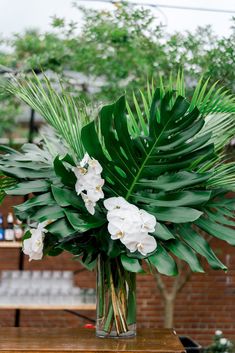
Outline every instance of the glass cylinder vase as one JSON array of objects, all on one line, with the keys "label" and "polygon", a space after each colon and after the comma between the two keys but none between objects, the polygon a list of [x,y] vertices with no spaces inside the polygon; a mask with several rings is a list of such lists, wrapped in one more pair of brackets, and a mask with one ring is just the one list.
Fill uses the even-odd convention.
[{"label": "glass cylinder vase", "polygon": [[99,255],[97,267],[97,310],[96,333],[98,337],[124,338],[133,337],[136,335],[136,277],[135,273],[130,272],[124,269],[121,263],[120,259],[105,259],[100,256]]}]

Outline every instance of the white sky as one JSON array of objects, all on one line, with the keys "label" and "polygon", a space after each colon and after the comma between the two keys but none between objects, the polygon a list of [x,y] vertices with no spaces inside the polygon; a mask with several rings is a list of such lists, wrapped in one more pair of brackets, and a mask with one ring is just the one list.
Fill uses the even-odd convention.
[{"label": "white sky", "polygon": [[[56,14],[57,16],[75,20],[81,21],[78,10],[72,7],[72,0],[0,0],[0,36],[8,37],[15,32],[21,32],[26,28],[38,28],[42,30],[46,30],[50,29],[50,17]],[[229,33],[229,28],[231,24],[231,17],[235,15],[235,0],[146,0],[129,0],[129,1],[158,4],[186,6],[234,10],[234,14],[221,13],[171,9],[161,8],[163,15],[157,10],[152,9],[153,13],[167,26],[167,30],[171,32],[175,30],[182,31],[195,29],[199,25],[211,24],[218,35],[225,35]],[[112,8],[112,5],[106,4],[101,2],[81,1],[77,0],[78,3],[95,8]]]}]

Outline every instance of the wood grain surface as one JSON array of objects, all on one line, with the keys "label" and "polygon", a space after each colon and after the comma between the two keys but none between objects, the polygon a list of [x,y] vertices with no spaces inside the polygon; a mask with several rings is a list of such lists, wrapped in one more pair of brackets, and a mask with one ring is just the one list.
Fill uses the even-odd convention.
[{"label": "wood grain surface", "polygon": [[0,248],[22,248],[22,243],[20,241],[16,242],[18,241],[0,241]]},{"label": "wood grain surface", "polygon": [[178,338],[173,330],[163,329],[151,329],[139,330],[136,338],[122,339],[109,339],[95,338],[95,329],[78,329],[70,328],[66,329],[58,328],[8,328],[2,327],[0,332],[0,353],[48,353],[54,352],[59,353],[65,352],[102,353],[109,353],[113,352],[124,353],[130,352],[143,353],[181,353],[185,352],[183,347]]},{"label": "wood grain surface", "polygon": [[1,309],[8,310],[6,309],[13,310],[17,309],[24,310],[69,310],[90,311],[95,311],[96,309],[96,304],[83,303],[79,304],[70,304],[65,302],[65,303],[60,305],[58,304],[42,304],[26,303],[28,304],[22,303],[14,303],[4,304],[0,303],[0,309]]}]

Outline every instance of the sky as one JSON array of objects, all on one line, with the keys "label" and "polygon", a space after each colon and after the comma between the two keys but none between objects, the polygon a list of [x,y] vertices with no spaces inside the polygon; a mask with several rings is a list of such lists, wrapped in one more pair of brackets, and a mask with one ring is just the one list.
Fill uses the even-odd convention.
[{"label": "sky", "polygon": [[[43,31],[50,29],[51,16],[55,15],[80,22],[81,24],[81,17],[77,9],[73,8],[71,0],[0,0],[0,35],[6,37],[10,37],[12,33],[21,32],[27,28],[37,28]],[[163,8],[159,7],[160,11],[151,7],[154,15],[166,26],[169,32],[178,31],[194,30],[199,25],[204,25],[211,24],[217,34],[222,36],[229,34],[231,23],[231,17],[235,16],[235,0],[145,0],[129,0],[129,2],[147,3],[169,5],[198,7],[229,10],[233,10],[234,13],[222,13],[172,9]],[[112,5],[96,1],[94,2],[87,0],[83,1],[77,0],[77,3],[93,8],[112,8]]]}]

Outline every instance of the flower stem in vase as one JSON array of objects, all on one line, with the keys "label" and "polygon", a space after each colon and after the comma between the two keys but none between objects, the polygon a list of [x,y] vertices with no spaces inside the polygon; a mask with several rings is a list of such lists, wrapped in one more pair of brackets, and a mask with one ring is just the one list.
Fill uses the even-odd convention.
[{"label": "flower stem in vase", "polygon": [[136,333],[136,316],[135,303],[136,305],[135,293],[136,289],[135,284],[135,274],[125,270],[119,260],[108,259],[104,260],[100,257],[98,261],[97,272],[97,321],[96,334],[100,337],[133,337]]}]

